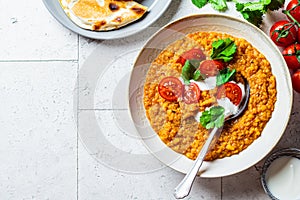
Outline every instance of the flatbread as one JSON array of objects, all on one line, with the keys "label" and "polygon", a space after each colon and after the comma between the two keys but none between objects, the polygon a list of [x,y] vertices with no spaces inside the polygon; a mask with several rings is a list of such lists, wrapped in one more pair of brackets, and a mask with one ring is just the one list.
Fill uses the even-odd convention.
[{"label": "flatbread", "polygon": [[61,5],[64,10],[69,17],[74,23],[83,28],[96,31],[105,31],[110,30],[117,29],[135,21],[141,18],[147,11],[147,7],[140,4],[134,1],[128,0],[60,0]]}]

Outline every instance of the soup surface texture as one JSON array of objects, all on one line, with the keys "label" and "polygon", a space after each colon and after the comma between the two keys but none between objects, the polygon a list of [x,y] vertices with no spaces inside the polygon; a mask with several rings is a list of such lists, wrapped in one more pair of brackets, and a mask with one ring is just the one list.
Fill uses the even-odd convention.
[{"label": "soup surface texture", "polygon": [[216,97],[217,89],[201,90],[200,99],[197,103],[186,104],[182,101],[168,101],[160,96],[158,89],[158,84],[163,78],[172,76],[180,79],[183,65],[177,61],[183,53],[194,48],[201,48],[208,60],[212,50],[212,43],[217,40],[221,39],[230,38],[236,44],[237,49],[233,59],[228,64],[228,68],[236,70],[235,80],[238,82],[244,77],[248,80],[250,87],[250,97],[248,106],[242,116],[233,121],[225,122],[221,135],[213,149],[206,155],[206,160],[212,160],[230,156],[237,154],[245,149],[259,137],[270,118],[274,109],[277,94],[276,87],[276,79],[272,73],[270,64],[264,55],[243,38],[237,38],[227,34],[215,32],[196,32],[187,35],[183,38],[176,41],[165,48],[151,64],[145,80],[143,102],[147,117],[153,129],[164,143],[175,151],[184,155],[191,159],[195,159],[209,134],[209,131],[200,124],[196,117],[206,109],[216,104]]}]

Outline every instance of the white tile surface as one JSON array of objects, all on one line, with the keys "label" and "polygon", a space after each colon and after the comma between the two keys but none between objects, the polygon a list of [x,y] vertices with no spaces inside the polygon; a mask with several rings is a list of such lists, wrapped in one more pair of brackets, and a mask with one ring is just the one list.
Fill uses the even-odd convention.
[{"label": "white tile surface", "polygon": [[[82,137],[79,147],[79,199],[171,199],[175,199],[172,194],[174,189],[183,177],[183,175],[157,162],[147,151],[139,139],[134,138],[132,133],[125,132],[130,131],[131,127],[120,127],[117,121],[126,120],[126,118],[116,120],[113,116],[114,111],[81,111],[79,117],[79,133]],[[195,181],[190,199],[221,199],[221,179],[199,179]],[[105,145],[95,136],[83,136],[89,131],[97,130],[100,127],[98,134],[103,134],[107,141]],[[91,122],[93,117],[97,120],[99,127],[95,127]],[[112,146],[115,148],[110,148],[102,149],[103,146]],[[99,145],[91,150],[91,145]],[[95,151],[91,156],[88,152]],[[92,142],[96,140],[98,144]]]},{"label": "white tile surface", "polygon": [[77,72],[77,64],[64,62],[29,62],[23,63],[16,62],[14,63],[0,63],[0,94],[1,98],[0,102],[0,124],[1,128],[0,137],[0,199],[76,199],[76,186],[77,182],[76,173],[76,147],[77,143],[75,118],[76,114],[73,109],[73,101],[74,89]]},{"label": "white tile surface", "polygon": [[243,172],[227,177],[222,178],[222,194],[223,192],[222,199],[225,200],[241,200],[239,199],[248,200],[268,200],[269,198],[264,192],[260,182],[260,171],[254,167],[251,167],[251,168]]},{"label": "white tile surface", "polygon": [[[153,33],[171,21],[193,13],[216,13],[209,5],[200,10],[192,5],[191,1],[172,1],[171,6],[161,18],[149,28],[136,35],[119,40],[103,41],[92,40],[76,35],[59,24],[48,12],[40,0],[19,1],[17,7],[15,1],[0,0],[0,7],[4,8],[0,13],[0,38],[2,38],[0,48],[0,127],[0,199],[77,199],[81,200],[106,199],[174,199],[172,195],[174,187],[179,183],[183,175],[165,166],[151,156],[136,136],[134,127],[130,126],[127,107],[126,96],[129,73],[138,51]],[[220,179],[196,179],[191,195],[186,199],[268,199],[264,193],[260,184],[258,170],[262,166],[263,161],[256,166],[238,174]],[[300,94],[295,94],[294,105],[289,125],[281,141],[275,148],[292,147],[299,148],[300,135],[299,131],[300,115]],[[78,72],[80,77],[79,97],[79,135],[81,139],[77,141],[76,107],[77,96],[76,86],[78,62],[81,68]],[[263,30],[268,34],[269,24],[284,17],[276,12],[268,15]],[[90,56],[96,56],[96,64],[89,68]],[[232,4],[230,4],[231,15],[239,16]],[[99,143],[104,145],[114,151],[105,151]]]},{"label": "white tile surface", "polygon": [[1,41],[0,56],[0,60],[71,60],[78,59],[78,36],[66,29],[55,20],[46,9],[41,0],[36,0],[22,1],[17,3],[14,1],[1,0],[0,3],[1,10],[0,15],[0,35]]}]

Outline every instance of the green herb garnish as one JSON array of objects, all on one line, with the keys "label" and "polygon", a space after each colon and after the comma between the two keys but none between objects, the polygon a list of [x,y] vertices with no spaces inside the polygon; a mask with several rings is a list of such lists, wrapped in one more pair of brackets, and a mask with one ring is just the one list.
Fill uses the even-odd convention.
[{"label": "green herb garnish", "polygon": [[224,11],[228,9],[227,5],[226,0],[209,0],[209,2],[215,10],[222,11]]},{"label": "green herb garnish", "polygon": [[227,82],[229,82],[234,76],[236,72],[236,70],[234,69],[224,68],[226,69],[221,70],[217,76],[216,79],[216,85],[219,86],[220,86],[226,83]]},{"label": "green herb garnish", "polygon": [[201,8],[207,4],[209,2],[206,0],[192,0],[192,3],[199,8]]},{"label": "green herb garnish", "polygon": [[[240,12],[244,18],[245,19],[256,26],[260,26],[262,22],[262,18],[264,14],[268,12],[268,10],[272,11],[277,10],[283,6],[285,2],[285,0],[265,0],[253,1],[249,1],[245,3],[240,3],[236,0],[232,0],[235,4],[236,6],[236,10]],[[228,8],[227,4],[230,0],[192,0],[193,4],[200,8],[202,7],[208,3],[210,3],[212,7],[216,10],[221,11],[226,11]]]},{"label": "green herb garnish", "polygon": [[196,81],[200,80],[204,80],[205,79],[205,75],[200,72],[197,68],[199,67],[200,61],[198,60],[187,60],[184,65],[182,69],[182,71],[181,75],[183,79],[185,84],[188,85],[190,84],[190,80],[192,80],[192,79]]},{"label": "green herb garnish", "polygon": [[200,118],[200,121],[201,125],[207,129],[211,129],[215,127],[217,128],[221,128],[222,127],[224,123],[225,114],[225,109],[221,106],[213,106],[215,107],[211,107],[210,109],[203,112]]},{"label": "green herb garnish", "polygon": [[210,3],[212,7],[216,10],[220,11],[224,11],[228,9],[227,5],[226,0],[192,0],[192,3],[199,8],[202,8],[204,6],[208,3]]},{"label": "green herb garnish", "polygon": [[225,40],[221,39],[213,42],[212,47],[213,47],[212,52],[210,57],[215,60],[223,60],[224,62],[228,62],[233,59],[233,57],[236,52],[237,47],[233,41],[231,39],[227,38]]}]

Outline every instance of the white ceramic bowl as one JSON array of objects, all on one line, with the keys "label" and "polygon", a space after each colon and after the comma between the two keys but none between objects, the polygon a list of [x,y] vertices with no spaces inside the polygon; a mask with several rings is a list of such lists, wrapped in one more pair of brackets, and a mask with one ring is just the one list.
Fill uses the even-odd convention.
[{"label": "white ceramic bowl", "polygon": [[[264,163],[262,170],[261,181],[263,187],[266,193],[270,198],[274,200],[278,200],[278,197],[275,197],[270,190],[268,183],[268,173],[272,167],[269,167],[280,158],[284,157],[288,160],[292,158],[296,158],[300,160],[300,150],[296,148],[283,148],[285,149],[280,149],[274,152],[269,156],[267,158]],[[286,182],[280,182],[276,189],[280,188],[281,193],[283,189],[284,193],[280,195],[295,195],[295,191],[292,191],[299,187],[300,186],[296,184],[292,185],[288,180],[293,181],[289,178],[293,177],[295,181],[292,182],[297,182],[297,179],[295,178],[299,172],[299,168],[296,169],[296,166],[288,162],[286,163],[279,163],[277,162],[277,166],[276,163],[273,169],[273,171],[275,167],[277,169],[276,173],[277,177],[277,179],[284,173],[285,169],[287,172],[284,177]],[[292,169],[293,173],[287,173],[291,171],[287,171]],[[296,198],[289,197],[289,199],[294,199]],[[286,189],[290,191],[284,191]],[[275,190],[274,192],[279,192]],[[286,187],[284,187],[284,183]],[[299,196],[299,192],[297,192],[298,194]],[[283,177],[280,177],[282,179]]]},{"label": "white ceramic bowl", "polygon": [[201,177],[220,177],[230,175],[246,169],[254,165],[268,154],[278,142],[283,134],[288,123],[292,105],[293,94],[289,71],[279,50],[268,37],[259,29],[248,22],[225,15],[215,14],[200,14],[186,17],[178,20],[164,27],[153,36],[145,45],[141,51],[135,63],[131,76],[129,90],[129,103],[131,115],[137,129],[147,148],[161,161],[172,168],[186,174],[193,164],[193,161],[182,155],[175,152],[164,144],[152,129],[145,115],[145,111],[143,105],[143,86],[147,71],[151,63],[156,57],[166,46],[192,32],[201,31],[210,31],[227,33],[235,37],[244,38],[260,51],[268,59],[271,64],[272,72],[276,77],[277,99],[274,111],[271,118],[264,129],[261,136],[256,140],[246,149],[239,154],[209,162],[204,162],[201,168]]}]

